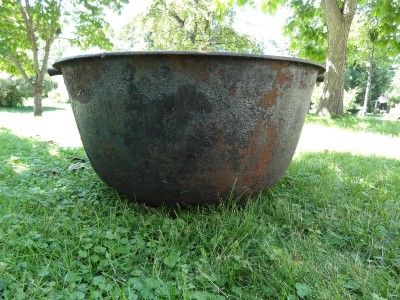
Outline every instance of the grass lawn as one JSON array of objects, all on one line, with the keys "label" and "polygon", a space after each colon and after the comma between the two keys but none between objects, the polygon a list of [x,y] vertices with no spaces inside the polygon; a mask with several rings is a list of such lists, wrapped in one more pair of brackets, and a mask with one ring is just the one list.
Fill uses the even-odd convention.
[{"label": "grass lawn", "polygon": [[306,118],[306,122],[312,124],[317,124],[330,127],[334,126],[336,127],[358,131],[377,133],[396,136],[400,137],[400,121],[395,121],[383,120],[378,117],[370,116],[363,118],[352,116],[347,116],[330,119],[321,117],[314,115],[308,114]]},{"label": "grass lawn", "polygon": [[82,149],[74,150],[59,149],[54,143],[43,143],[18,137],[7,130],[0,129],[0,299],[242,299],[400,299],[400,161],[327,152],[302,155],[293,162],[283,179],[272,189],[240,206],[231,202],[218,206],[176,211],[165,208],[148,208],[122,199],[99,179],[88,164],[80,161],[86,158]]},{"label": "grass lawn", "polygon": [[[11,107],[0,107],[0,112],[16,113],[20,113],[33,114],[34,109],[33,106],[31,106],[27,105],[29,106]],[[45,113],[59,110],[63,110],[63,108],[56,107],[52,106],[43,106],[42,109],[43,113]]]}]

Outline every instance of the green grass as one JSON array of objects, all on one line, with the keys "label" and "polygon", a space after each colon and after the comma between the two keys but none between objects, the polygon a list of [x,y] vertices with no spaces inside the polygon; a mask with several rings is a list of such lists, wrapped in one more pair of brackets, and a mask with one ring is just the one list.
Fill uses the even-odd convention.
[{"label": "green grass", "polygon": [[[10,107],[1,107],[0,105],[0,112],[20,113],[28,113],[33,114],[34,109],[33,106],[28,106]],[[42,109],[43,112],[50,112],[60,110],[65,110],[62,108],[50,106],[43,106]]]},{"label": "green grass", "polygon": [[306,118],[306,122],[309,123],[322,125],[327,127],[331,127],[333,126],[341,128],[348,129],[356,131],[360,131],[376,133],[387,135],[400,136],[400,121],[395,121],[383,120],[377,117],[370,116],[363,118],[352,116],[347,116],[330,119],[308,114]]},{"label": "green grass", "polygon": [[83,169],[70,167],[85,158],[83,150],[62,150],[55,146],[17,137],[7,130],[0,131],[0,298],[9,299],[341,299],[400,299],[400,161],[373,157],[363,157],[334,153],[305,154],[293,162],[283,179],[272,189],[240,206],[231,202],[218,206],[176,211],[165,208],[148,208],[122,199],[112,190],[106,187],[86,163]]}]

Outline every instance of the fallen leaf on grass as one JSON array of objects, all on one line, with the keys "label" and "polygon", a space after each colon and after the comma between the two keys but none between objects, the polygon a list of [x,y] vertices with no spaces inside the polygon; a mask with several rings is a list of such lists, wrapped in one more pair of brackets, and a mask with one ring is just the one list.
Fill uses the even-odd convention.
[{"label": "fallen leaf on grass", "polygon": [[76,163],[72,164],[68,167],[68,171],[71,172],[76,172],[82,170],[86,168],[86,164],[81,162]]}]

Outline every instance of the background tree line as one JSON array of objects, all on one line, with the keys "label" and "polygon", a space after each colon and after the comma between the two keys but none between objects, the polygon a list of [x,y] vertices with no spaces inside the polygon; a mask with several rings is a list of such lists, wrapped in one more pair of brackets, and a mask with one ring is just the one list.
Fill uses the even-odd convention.
[{"label": "background tree line", "polygon": [[[353,89],[357,87],[359,91],[354,103],[366,108],[371,107],[373,102],[390,87],[400,50],[400,0],[262,0],[256,1],[242,0],[153,0],[145,13],[135,17],[117,35],[124,46],[122,50],[132,49],[151,50],[182,50],[225,51],[255,53],[263,53],[263,45],[246,35],[237,33],[233,25],[236,8],[245,5],[251,5],[267,13],[279,13],[280,8],[286,6],[292,13],[285,26],[285,33],[290,39],[290,51],[297,56],[325,64],[327,68],[322,95],[318,107],[318,113],[334,116],[344,114],[343,99],[345,89]],[[0,9],[0,69],[12,74],[18,74],[32,90],[35,106],[35,115],[41,115],[41,103],[44,92],[44,79],[54,41],[63,37],[63,31],[71,31],[74,35],[67,40],[71,45],[85,49],[95,46],[108,50],[113,49],[112,32],[109,22],[106,18],[106,10],[121,11],[127,0],[112,1],[108,0],[89,1],[85,0],[64,1],[60,0],[3,0]]]}]

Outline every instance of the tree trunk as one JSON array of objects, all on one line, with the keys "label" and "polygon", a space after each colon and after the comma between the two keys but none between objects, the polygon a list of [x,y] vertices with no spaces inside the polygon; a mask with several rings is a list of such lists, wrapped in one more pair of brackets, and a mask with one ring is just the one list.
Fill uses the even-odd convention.
[{"label": "tree trunk", "polygon": [[366,117],[367,114],[368,104],[371,88],[372,74],[372,65],[371,63],[367,63],[366,67],[367,69],[367,76],[368,76],[367,80],[367,84],[366,88],[364,101],[363,106],[361,113],[362,118],[363,117]]},{"label": "tree trunk", "polygon": [[325,114],[326,110],[331,116],[342,115],[343,111],[344,84],[345,74],[345,63],[346,55],[347,37],[343,36],[342,31],[344,30],[343,26],[338,26],[334,32],[328,32],[328,55],[326,65],[326,72],[325,76],[323,94],[322,94],[318,109],[318,113]]},{"label": "tree trunk", "polygon": [[33,88],[34,96],[34,116],[42,116],[42,92],[43,88],[42,85],[40,85],[34,84]]},{"label": "tree trunk", "polygon": [[321,3],[326,19],[328,34],[328,52],[326,64],[326,71],[323,91],[317,112],[318,114],[334,116],[341,115],[343,114],[344,81],[345,77],[346,49],[350,26],[354,16],[357,2],[356,0],[345,0],[341,9],[337,0],[322,0]]}]

